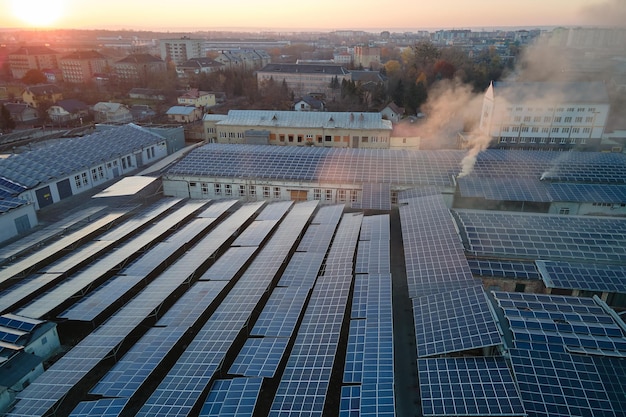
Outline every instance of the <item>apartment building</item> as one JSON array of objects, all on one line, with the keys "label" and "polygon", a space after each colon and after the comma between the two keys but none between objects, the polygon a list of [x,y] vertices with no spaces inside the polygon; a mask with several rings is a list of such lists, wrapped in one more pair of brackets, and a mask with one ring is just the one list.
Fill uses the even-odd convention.
[{"label": "apartment building", "polygon": [[109,59],[97,51],[78,51],[64,56],[59,59],[59,66],[61,70],[64,81],[71,83],[88,83],[97,73],[107,73],[109,68]]},{"label": "apartment building", "polygon": [[172,61],[177,66],[181,65],[190,59],[195,58],[200,58],[204,57],[202,43],[203,41],[199,39],[192,39],[188,37],[184,37],[176,39],[164,39],[160,40],[160,55],[162,60],[166,61]]},{"label": "apartment building", "polygon": [[600,82],[493,82],[484,95],[480,127],[481,133],[492,138],[492,146],[500,148],[548,149],[593,149],[599,145],[605,128],[610,108],[609,100],[605,84]]},{"label": "apartment building", "polygon": [[12,77],[18,79],[22,78],[28,71],[34,69],[42,71],[45,69],[58,69],[59,67],[58,61],[60,54],[57,52],[45,46],[23,46],[14,52],[8,55],[8,61]]}]

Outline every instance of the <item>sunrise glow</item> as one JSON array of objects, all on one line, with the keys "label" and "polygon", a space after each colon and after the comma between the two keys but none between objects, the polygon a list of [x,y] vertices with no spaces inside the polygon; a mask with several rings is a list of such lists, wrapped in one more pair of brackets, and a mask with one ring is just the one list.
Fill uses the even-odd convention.
[{"label": "sunrise glow", "polygon": [[66,5],[64,0],[27,0],[12,0],[12,7],[13,15],[19,20],[28,26],[33,27],[49,27],[55,24],[63,15]]}]

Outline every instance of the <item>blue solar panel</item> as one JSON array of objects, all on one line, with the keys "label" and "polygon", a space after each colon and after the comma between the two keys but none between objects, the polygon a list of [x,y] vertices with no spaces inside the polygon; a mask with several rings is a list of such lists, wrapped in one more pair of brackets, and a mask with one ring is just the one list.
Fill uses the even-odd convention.
[{"label": "blue solar panel", "polygon": [[506,362],[503,357],[461,357],[457,358],[440,358],[418,359],[418,373],[422,410],[423,416],[525,416],[526,412],[523,406],[514,381]]},{"label": "blue solar panel", "polygon": [[626,293],[626,266],[616,265],[588,264],[550,261],[535,261],[547,288],[553,288],[572,289],[601,292],[618,293]]},{"label": "blue solar panel", "polygon": [[355,385],[357,386],[343,386],[341,390],[341,397],[340,404],[339,417],[360,417],[361,390],[361,386]]},{"label": "blue solar panel", "polygon": [[541,276],[534,262],[514,261],[504,261],[492,259],[468,259],[468,262],[473,274],[477,276],[488,277],[496,277],[518,279],[541,279]]},{"label": "blue solar panel", "polygon": [[44,322],[37,320],[12,314],[5,314],[0,316],[0,326],[6,327],[6,328],[30,332],[35,329],[38,325]]},{"label": "blue solar panel", "polygon": [[306,301],[309,291],[308,287],[278,287],[273,292],[256,322],[250,334],[256,336],[291,337]]},{"label": "blue solar panel", "polygon": [[416,334],[416,342],[418,357],[424,357],[497,345],[503,343],[487,298],[481,285],[449,292],[413,299],[413,305]]},{"label": "blue solar panel", "polygon": [[400,215],[409,295],[411,298],[446,291],[453,288],[470,287],[480,282],[474,279],[465,256],[462,244],[449,211],[445,205],[442,197],[438,195],[407,200],[408,204],[400,206]]},{"label": "blue solar panel", "polygon": [[228,372],[233,375],[240,375],[250,377],[260,377],[273,378],[284,355],[289,339],[284,337],[266,337],[262,338],[248,338],[245,343]]},{"label": "blue solar panel", "polygon": [[363,365],[365,344],[366,320],[351,320],[348,338],[343,378],[343,383],[361,383],[363,379]]},{"label": "blue solar panel", "polygon": [[101,399],[94,401],[86,401],[79,403],[77,407],[70,413],[70,417],[117,417],[121,414],[129,399],[109,398],[106,399]]},{"label": "blue solar panel", "polygon": [[231,380],[216,380],[213,384],[202,409],[200,413],[200,417],[225,417],[252,416],[255,408],[258,396],[260,392],[263,380],[262,378],[235,378]]},{"label": "blue solar panel", "polygon": [[615,411],[601,377],[591,357],[587,356],[555,352],[518,349],[512,349],[510,353],[513,370],[520,392],[524,407],[529,415],[541,417],[604,416],[616,416]]},{"label": "blue solar panel", "polygon": [[626,415],[626,378],[623,377],[626,375],[626,359],[622,358],[617,358],[597,356],[593,356],[592,358],[602,382],[617,416]]}]

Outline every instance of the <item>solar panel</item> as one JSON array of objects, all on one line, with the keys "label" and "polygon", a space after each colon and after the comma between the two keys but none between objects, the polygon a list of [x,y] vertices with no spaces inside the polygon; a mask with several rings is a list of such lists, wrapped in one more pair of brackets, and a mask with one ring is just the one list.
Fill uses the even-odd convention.
[{"label": "solar panel", "polygon": [[296,286],[292,287],[281,287],[275,288],[258,318],[250,334],[251,336],[282,337],[291,337],[306,302],[309,291],[309,287],[303,287]]},{"label": "solar panel", "polygon": [[353,208],[369,209],[374,210],[391,210],[391,188],[390,184],[378,183],[364,183],[362,186],[362,198],[360,204],[351,203]]},{"label": "solar panel", "polygon": [[230,374],[251,377],[260,377],[273,378],[284,355],[289,339],[285,337],[264,337],[262,338],[251,338],[247,339],[244,345],[235,359],[228,372]]},{"label": "solar panel", "polygon": [[365,344],[366,320],[351,320],[346,351],[346,357],[344,369],[343,380],[344,383],[361,383],[363,379],[363,365]]},{"label": "solar panel", "polygon": [[300,286],[308,288],[312,288],[317,277],[325,257],[325,252],[295,252],[292,256],[288,265],[287,266],[280,279],[278,285],[286,287],[296,286]]},{"label": "solar panel", "polygon": [[198,280],[224,280],[229,281],[236,275],[251,258],[258,248],[253,246],[249,246],[245,247],[231,247],[215,261],[203,275]]},{"label": "solar panel", "polygon": [[503,343],[488,301],[481,285],[449,292],[437,294],[413,299],[413,305],[416,335],[416,342],[418,357],[425,357],[447,353],[456,352],[497,345]]},{"label": "solar panel", "polygon": [[94,401],[84,401],[78,404],[70,414],[70,417],[116,417],[121,415],[123,408],[127,405],[128,399],[110,398],[105,399],[101,399]]},{"label": "solar panel", "polygon": [[621,218],[582,216],[567,216],[532,213],[521,213],[468,210],[454,210],[455,215],[467,239],[466,247],[469,252],[477,255],[491,257],[498,256],[521,259],[570,260],[577,261],[581,259],[603,263],[620,263],[626,261],[626,220]]},{"label": "solar panel", "polygon": [[255,408],[258,396],[261,390],[263,378],[235,378],[231,380],[216,380],[213,384],[200,413],[200,417],[221,417],[252,416]]},{"label": "solar panel", "polygon": [[560,352],[575,352],[614,356],[626,356],[626,338],[620,324],[616,323],[613,315],[591,298],[586,298],[516,293],[493,292],[494,296],[503,310],[513,334],[515,348]]},{"label": "solar panel", "polygon": [[5,314],[0,316],[0,326],[6,327],[6,328],[29,332],[33,331],[37,326],[43,323],[43,321],[28,318],[13,314]]},{"label": "solar panel", "polygon": [[599,356],[593,356],[592,358],[602,382],[617,416],[626,414],[626,382],[624,376],[626,373],[626,359],[620,358],[605,357]]},{"label": "solar panel", "polygon": [[341,390],[341,397],[340,404],[339,417],[359,417],[360,413],[360,405],[361,399],[360,386],[356,385],[357,386],[343,386]]},{"label": "solar panel", "polygon": [[547,288],[553,288],[572,289],[601,292],[618,293],[626,293],[626,267],[621,265],[612,265],[590,264],[550,261],[544,261],[538,260],[536,263],[542,278]]},{"label": "solar panel", "polygon": [[534,280],[535,279],[541,279],[541,276],[534,262],[497,260],[495,259],[468,259],[469,266],[473,274],[477,276],[488,277],[496,277],[505,278]]},{"label": "solar panel", "polygon": [[235,240],[232,245],[235,246],[259,246],[263,241],[271,232],[278,223],[278,220],[268,220],[260,221],[256,220],[250,224]]},{"label": "solar panel", "polygon": [[506,361],[501,357],[459,357],[457,358],[438,358],[418,359],[418,374],[420,390],[422,412],[424,416],[510,416],[527,416]]},{"label": "solar panel", "polygon": [[480,283],[474,279],[466,259],[460,239],[449,211],[445,205],[440,195],[412,199],[407,204],[400,207],[400,216],[409,294],[411,298],[440,292],[450,288],[469,287]]},{"label": "solar panel", "polygon": [[616,416],[615,411],[599,373],[592,358],[588,356],[546,351],[537,351],[521,349],[511,349],[510,353],[513,372],[517,382],[524,407],[528,413],[537,416],[553,417],[590,416]]}]

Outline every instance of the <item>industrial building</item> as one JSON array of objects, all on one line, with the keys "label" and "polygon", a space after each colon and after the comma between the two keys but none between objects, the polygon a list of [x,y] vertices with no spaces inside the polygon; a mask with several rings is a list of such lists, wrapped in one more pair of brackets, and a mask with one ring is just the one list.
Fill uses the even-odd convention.
[{"label": "industrial building", "polygon": [[404,151],[207,144],[192,151],[175,164],[146,178],[146,183],[163,185],[163,192],[94,199],[33,235],[0,249],[0,313],[55,323],[66,351],[14,398],[6,416],[165,416],[286,415],[553,416],[625,415],[626,326],[619,314],[626,309],[626,219],[621,204],[626,204],[626,163],[622,154],[525,152],[492,149],[479,154],[471,172],[459,177],[465,154],[460,151]]}]

